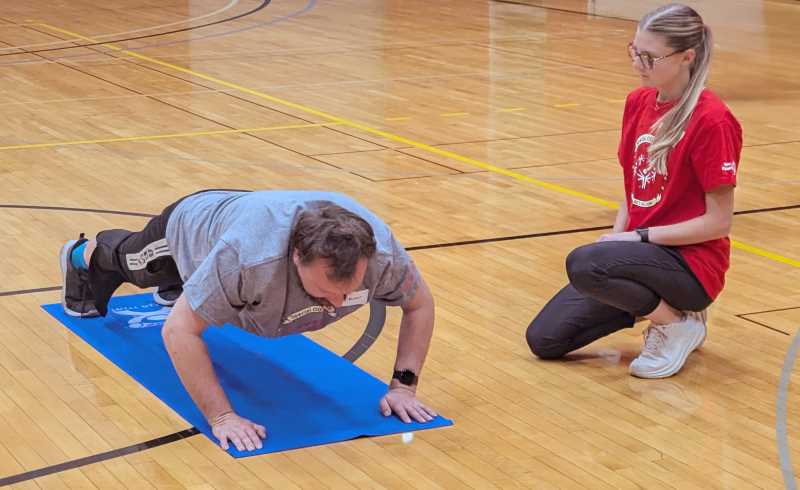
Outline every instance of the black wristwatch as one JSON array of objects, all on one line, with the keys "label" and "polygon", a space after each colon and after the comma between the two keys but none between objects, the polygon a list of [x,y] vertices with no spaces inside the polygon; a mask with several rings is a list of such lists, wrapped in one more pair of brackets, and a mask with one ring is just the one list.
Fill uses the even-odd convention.
[{"label": "black wristwatch", "polygon": [[401,384],[408,386],[412,386],[416,385],[418,381],[418,376],[412,371],[407,369],[401,371],[395,370],[392,377],[393,379],[397,379]]},{"label": "black wristwatch", "polygon": [[649,243],[649,229],[647,228],[638,228],[634,231],[640,236],[642,244],[643,243]]}]

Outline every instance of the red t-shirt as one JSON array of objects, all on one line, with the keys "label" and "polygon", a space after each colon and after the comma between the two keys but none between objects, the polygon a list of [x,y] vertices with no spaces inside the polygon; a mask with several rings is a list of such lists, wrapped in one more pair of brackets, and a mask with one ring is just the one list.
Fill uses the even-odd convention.
[{"label": "red t-shirt", "polygon": [[[705,194],[722,185],[735,185],[742,144],[741,126],[724,103],[708,89],[704,90],[688,123],[682,138],[669,154],[667,162],[668,174],[666,178],[653,170],[645,173],[649,160],[646,152],[653,140],[651,128],[654,122],[670,109],[675,103],[656,104],[657,89],[646,87],[635,90],[628,95],[624,112],[618,157],[623,170],[629,221],[627,227],[628,231],[638,228],[669,225],[689,220],[702,215],[706,212]],[[677,247],[711,299],[715,299],[723,288],[725,274],[729,267],[730,241],[728,237],[705,242]]]}]

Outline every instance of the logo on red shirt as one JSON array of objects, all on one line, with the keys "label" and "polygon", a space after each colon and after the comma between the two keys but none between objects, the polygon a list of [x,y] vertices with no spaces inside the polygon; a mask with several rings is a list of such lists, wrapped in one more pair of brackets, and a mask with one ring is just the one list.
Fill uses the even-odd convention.
[{"label": "logo on red shirt", "polygon": [[634,160],[632,168],[634,183],[631,192],[631,201],[634,206],[645,208],[653,207],[661,201],[664,188],[665,176],[661,175],[657,173],[655,167],[651,168],[649,164],[648,151],[649,146],[655,139],[653,135],[649,134],[643,134],[637,138],[634,153]]}]

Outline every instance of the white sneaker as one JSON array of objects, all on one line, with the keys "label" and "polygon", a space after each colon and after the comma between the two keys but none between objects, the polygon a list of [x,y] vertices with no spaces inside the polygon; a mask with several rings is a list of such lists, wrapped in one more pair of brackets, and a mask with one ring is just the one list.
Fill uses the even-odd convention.
[{"label": "white sneaker", "polygon": [[674,323],[663,325],[650,325],[644,332],[645,343],[641,354],[629,365],[629,370],[632,375],[642,378],[662,378],[674,375],[682,368],[689,354],[699,347],[704,341],[706,336],[705,311],[697,313],[689,311],[684,319]]},{"label": "white sneaker", "polygon": [[[707,332],[708,316],[708,309],[705,309],[699,312],[686,311],[684,312],[688,317],[692,318],[701,323]],[[696,349],[702,346],[705,340],[706,336],[705,333],[700,343],[696,348]]]}]

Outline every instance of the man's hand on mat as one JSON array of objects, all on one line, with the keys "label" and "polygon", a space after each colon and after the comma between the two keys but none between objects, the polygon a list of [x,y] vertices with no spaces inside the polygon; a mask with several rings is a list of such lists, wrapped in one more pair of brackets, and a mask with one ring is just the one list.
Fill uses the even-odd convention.
[{"label": "man's hand on mat", "polygon": [[631,241],[638,242],[642,240],[638,233],[632,231],[631,232],[627,232],[604,234],[596,241],[600,242],[607,241]]},{"label": "man's hand on mat", "polygon": [[212,423],[212,432],[218,439],[221,447],[226,451],[229,447],[229,441],[233,443],[237,450],[242,451],[246,450],[250,451],[262,448],[262,439],[266,438],[266,428],[249,420],[239,416],[235,413],[231,411],[220,415]]},{"label": "man's hand on mat", "polygon": [[392,387],[380,401],[380,405],[381,413],[385,416],[389,416],[393,413],[397,415],[403,422],[410,423],[413,419],[418,422],[427,422],[433,420],[437,415],[434,411],[417,400],[415,392],[411,388],[397,387]]}]

